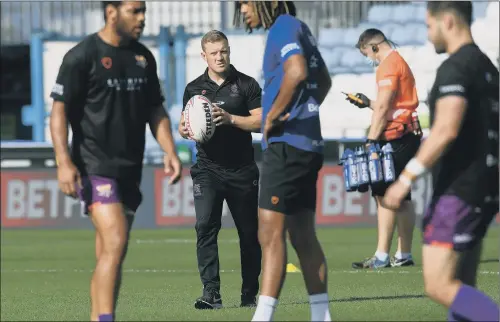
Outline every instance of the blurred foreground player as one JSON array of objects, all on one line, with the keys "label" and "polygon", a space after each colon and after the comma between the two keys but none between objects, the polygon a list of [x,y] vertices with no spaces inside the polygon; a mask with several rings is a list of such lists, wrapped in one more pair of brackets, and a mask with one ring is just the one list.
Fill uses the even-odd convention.
[{"label": "blurred foreground player", "polygon": [[[205,72],[186,86],[183,101],[183,109],[192,96],[202,94],[214,104],[213,115],[217,129],[211,139],[204,143],[197,143],[197,161],[190,170],[193,181],[193,191],[196,216],[197,252],[198,267],[203,287],[203,294],[195,302],[195,309],[215,309],[222,308],[222,299],[220,293],[219,257],[217,239],[220,230],[224,198],[227,203],[235,223],[240,241],[241,271],[242,276],[241,307],[255,306],[259,285],[259,277],[261,269],[261,250],[258,239],[258,188],[259,170],[255,162],[251,132],[259,131],[262,110],[261,105],[261,88],[255,79],[238,71],[230,62],[230,47],[226,35],[219,31],[213,30],[206,33],[201,40],[201,54],[207,65]],[[189,135],[182,114],[178,132],[186,139]]]},{"label": "blurred foreground player", "polygon": [[[145,3],[140,1],[103,2],[106,24],[102,30],[85,38],[65,55],[51,96],[54,100],[50,122],[51,133],[58,166],[57,174],[60,188],[66,195],[80,198],[85,209],[96,229],[96,266],[91,283],[92,321],[113,321],[121,278],[121,269],[127,250],[129,235],[135,212],[143,199],[139,187],[141,179],[146,127],[147,122],[160,145],[166,153],[164,160],[166,173],[171,175],[170,184],[174,183],[180,178],[181,164],[176,154],[169,119],[164,108],[155,59],[149,50],[138,41],[145,24]],[[68,121],[73,133],[71,152],[68,151]]]},{"label": "blurred foreground player", "polygon": [[438,69],[435,82],[429,97],[432,120],[432,125],[429,137],[424,141],[415,158],[410,161],[399,178],[388,190],[383,202],[388,206],[397,208],[414,180],[432,168],[434,183],[433,196],[424,218],[423,274],[426,293],[432,299],[449,309],[448,321],[499,321],[499,307],[493,300],[475,288],[477,270],[480,258],[482,241],[492,220],[498,211],[499,175],[498,161],[499,101],[499,73],[491,61],[475,44],[471,34],[472,2],[442,2],[428,2],[427,13],[428,36],[438,54],[446,52],[449,56]]},{"label": "blurred foreground player", "polygon": [[[399,175],[407,164],[415,155],[420,145],[421,137],[420,130],[413,121],[412,116],[419,104],[414,77],[410,67],[394,47],[394,43],[390,40],[378,29],[367,29],[360,36],[356,46],[369,62],[378,67],[376,73],[376,78],[378,91],[376,100],[371,100],[361,93],[355,94],[360,101],[355,101],[348,96],[349,101],[361,108],[369,108],[373,110],[370,128],[366,143],[367,149],[372,144],[384,145],[390,142],[393,152],[395,176]],[[401,207],[396,211],[383,206],[381,201],[389,185],[383,181],[371,185],[372,194],[377,202],[378,239],[376,252],[373,256],[362,261],[352,263],[352,267],[357,269],[413,266],[414,262],[411,253],[416,217],[414,206],[411,200],[411,191],[406,195]],[[395,225],[397,225],[398,237],[398,248],[393,259],[388,258],[394,232]]]},{"label": "blurred foreground player", "polygon": [[263,28],[269,31],[263,62],[264,75],[262,133],[263,162],[261,173],[259,204],[259,239],[263,253],[262,287],[253,321],[272,321],[285,277],[286,271],[287,255],[285,233],[288,229],[291,243],[297,252],[310,298],[312,321],[330,321],[329,302],[327,291],[327,267],[325,258],[315,230],[316,184],[318,173],[323,163],[323,140],[320,127],[319,108],[331,86],[331,78],[316,45],[316,42],[307,25],[295,18],[295,5],[290,1],[242,1],[236,3],[235,22],[236,26],[243,20],[250,32],[255,28]]}]

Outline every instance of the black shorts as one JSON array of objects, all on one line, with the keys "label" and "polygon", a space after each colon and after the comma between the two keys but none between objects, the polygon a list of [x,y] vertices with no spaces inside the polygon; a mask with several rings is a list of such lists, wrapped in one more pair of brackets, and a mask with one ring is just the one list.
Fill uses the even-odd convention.
[{"label": "black shorts", "polygon": [[259,195],[259,208],[265,209],[289,215],[291,215],[303,209],[315,211],[316,207],[316,185],[319,172],[323,164],[323,155],[316,153],[299,149],[285,143],[279,142],[275,143],[271,143],[263,153],[263,161],[261,172]]},{"label": "black shorts", "polygon": [[[394,166],[396,179],[400,175],[406,166],[409,161],[415,156],[420,146],[421,142],[421,137],[411,133],[404,136],[400,138],[389,142],[383,141],[380,142],[380,148],[387,143],[391,143],[393,151]],[[386,191],[390,185],[390,183],[380,182],[372,185],[371,184],[372,196],[379,196],[383,197]],[[411,200],[411,191],[406,195],[405,200]]]}]

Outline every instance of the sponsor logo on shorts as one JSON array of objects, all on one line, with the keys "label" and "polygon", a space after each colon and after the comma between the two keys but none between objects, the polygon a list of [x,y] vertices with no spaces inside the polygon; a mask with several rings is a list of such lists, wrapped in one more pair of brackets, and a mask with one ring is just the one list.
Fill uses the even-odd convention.
[{"label": "sponsor logo on shorts", "polygon": [[99,197],[109,198],[112,194],[113,193],[111,184],[102,184],[104,185],[99,185],[95,188]]},{"label": "sponsor logo on shorts", "polygon": [[258,180],[254,180],[253,183],[254,186],[257,186],[258,184]]},{"label": "sponsor logo on shorts", "polygon": [[272,196],[271,198],[271,202],[273,205],[277,205],[279,202],[279,197],[275,196]]},{"label": "sponsor logo on shorts", "polygon": [[469,234],[463,233],[465,234],[458,234],[453,236],[453,242],[458,244],[467,243],[471,241],[472,241],[473,237]]},{"label": "sponsor logo on shorts", "polygon": [[201,94],[204,95],[206,94],[206,90],[202,90]]}]

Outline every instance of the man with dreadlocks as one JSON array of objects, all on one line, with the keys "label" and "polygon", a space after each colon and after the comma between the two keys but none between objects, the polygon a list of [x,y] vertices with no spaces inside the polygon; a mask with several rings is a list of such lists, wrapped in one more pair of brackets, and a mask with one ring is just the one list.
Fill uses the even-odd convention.
[{"label": "man with dreadlocks", "polygon": [[331,87],[331,79],[326,66],[318,50],[315,39],[306,24],[295,18],[295,7],[292,1],[243,1],[236,3],[235,24],[244,21],[248,30],[261,27],[269,31],[263,62],[263,69],[265,81],[262,103],[263,163],[261,171],[259,206],[259,238],[263,256],[262,287],[253,321],[272,321],[286,273],[286,248],[285,231],[288,230],[291,243],[298,255],[310,300],[312,321],[331,321],[327,288],[327,265],[322,248],[317,238],[315,228],[316,184],[318,173],[323,163],[323,140],[320,127],[319,108]]}]

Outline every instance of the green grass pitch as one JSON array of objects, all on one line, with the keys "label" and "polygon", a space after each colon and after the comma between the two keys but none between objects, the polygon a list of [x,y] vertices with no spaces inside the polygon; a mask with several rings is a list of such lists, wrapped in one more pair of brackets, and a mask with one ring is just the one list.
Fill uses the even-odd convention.
[{"label": "green grass pitch", "polygon": [[[125,266],[124,283],[117,311],[117,320],[197,321],[210,320],[250,321],[254,309],[239,309],[240,273],[239,249],[236,231],[232,229],[223,229],[219,236],[219,249],[221,265],[222,296],[225,308],[217,311],[196,311],[193,306],[194,301],[201,293],[201,283],[197,272],[194,229],[176,230],[133,231],[129,254]],[[89,282],[94,263],[93,231],[9,231],[3,230],[1,240],[1,320],[52,320],[89,320]],[[318,233],[328,259],[330,307],[333,321],[410,321],[446,321],[446,311],[423,295],[420,234],[416,230],[414,254],[418,266],[410,268],[356,271],[351,268],[351,262],[372,255],[376,240],[376,230],[372,228],[321,228]],[[275,317],[278,320],[310,320],[308,300],[301,274],[289,272]],[[486,237],[478,283],[480,289],[499,302],[499,228],[494,226]],[[289,247],[289,262],[298,264],[295,254]]]}]

